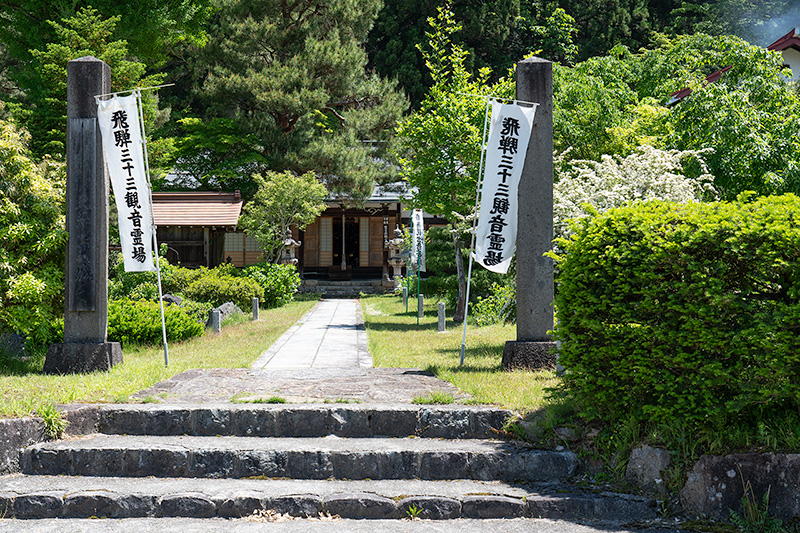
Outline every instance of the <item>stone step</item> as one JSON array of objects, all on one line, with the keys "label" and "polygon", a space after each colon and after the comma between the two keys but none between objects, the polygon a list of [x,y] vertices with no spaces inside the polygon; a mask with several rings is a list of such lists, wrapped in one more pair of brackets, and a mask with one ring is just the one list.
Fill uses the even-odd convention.
[{"label": "stone step", "polygon": [[477,518],[482,519],[523,517],[580,520],[609,520],[630,522],[656,518],[655,502],[647,498],[614,493],[598,493],[582,492],[572,487],[552,484],[528,485],[470,481],[308,481],[251,479],[229,480],[208,479],[199,484],[196,479],[186,478],[165,479],[145,478],[133,482],[128,478],[13,475],[0,478],[0,509],[6,509],[5,518],[14,517],[28,519],[48,518],[219,517],[235,518],[269,510],[296,517],[315,517],[322,513],[348,518],[395,519],[418,513],[418,518],[439,519]]},{"label": "stone step", "polygon": [[20,457],[21,471],[26,474],[87,476],[241,478],[253,477],[307,479],[460,479],[515,481],[557,481],[569,479],[575,472],[578,462],[574,453],[537,450],[509,442],[485,440],[454,440],[411,438],[305,438],[94,435],[77,439],[36,444],[23,450]]},{"label": "stone step", "polygon": [[511,414],[508,410],[493,407],[452,405],[433,406],[373,404],[212,404],[183,406],[152,404],[117,404],[98,406],[97,430],[102,433],[113,434],[278,437],[321,437],[332,435],[343,437],[407,437],[411,435],[430,438],[469,439],[492,438]]}]

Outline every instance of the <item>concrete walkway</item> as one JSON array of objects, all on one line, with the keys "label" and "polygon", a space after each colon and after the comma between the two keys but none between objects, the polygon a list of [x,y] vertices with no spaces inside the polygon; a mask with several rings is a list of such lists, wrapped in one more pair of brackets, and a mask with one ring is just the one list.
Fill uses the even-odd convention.
[{"label": "concrete walkway", "polygon": [[372,359],[368,350],[367,337],[363,322],[359,301],[355,299],[323,299],[293,326],[250,366],[254,369],[298,369],[321,368],[357,368],[372,367]]}]

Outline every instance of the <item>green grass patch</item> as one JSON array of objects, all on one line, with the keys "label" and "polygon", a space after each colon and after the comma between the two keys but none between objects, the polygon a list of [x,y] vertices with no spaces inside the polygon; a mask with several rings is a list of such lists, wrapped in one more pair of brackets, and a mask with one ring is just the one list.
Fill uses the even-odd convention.
[{"label": "green grass patch", "polygon": [[164,367],[163,346],[129,346],[123,350],[124,363],[116,366],[107,372],[57,376],[40,374],[45,359],[43,355],[34,356],[22,363],[0,361],[0,416],[25,416],[44,405],[80,402],[126,402],[131,395],[188,369],[201,368],[245,368],[262,353],[304,314],[314,306],[315,300],[292,302],[281,308],[262,310],[259,321],[248,321],[224,328],[219,335],[208,334],[169,346],[170,366]]},{"label": "green grass patch", "polygon": [[412,399],[412,403],[417,404],[453,404],[456,398],[452,394],[439,391],[433,391],[425,396],[417,396]]},{"label": "green grass patch", "polygon": [[363,314],[374,364],[379,367],[419,368],[431,371],[439,378],[450,382],[461,390],[473,396],[476,402],[499,405],[516,410],[527,411],[539,408],[546,404],[545,389],[556,385],[560,381],[552,371],[503,371],[501,362],[505,341],[516,340],[516,328],[512,325],[468,326],[464,366],[460,366],[460,354],[463,326],[448,319],[444,334],[437,331],[436,301],[426,301],[425,314],[417,326],[416,305],[410,305],[407,314],[399,296],[373,296],[362,299]]}]

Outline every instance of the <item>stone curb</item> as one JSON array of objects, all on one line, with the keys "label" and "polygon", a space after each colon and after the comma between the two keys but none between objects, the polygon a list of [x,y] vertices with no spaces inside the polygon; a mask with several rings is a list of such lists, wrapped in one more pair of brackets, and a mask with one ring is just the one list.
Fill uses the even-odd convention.
[{"label": "stone curb", "polygon": [[409,408],[362,406],[333,407],[329,406],[301,406],[241,405],[214,407],[131,406],[103,406],[99,408],[97,427],[100,432],[107,434],[239,436],[268,437],[320,437],[330,435],[345,437],[404,437],[412,435],[429,438],[466,439],[491,438],[511,414],[508,410],[492,408],[443,407]]},{"label": "stone curb", "polygon": [[[568,512],[570,519],[613,520],[648,520],[656,517],[655,505],[651,500],[621,495],[585,495],[533,496],[525,498],[516,498],[498,495],[471,495],[460,499],[432,496],[409,496],[398,501],[372,493],[347,492],[326,496],[307,494],[273,496],[255,491],[243,491],[222,497],[212,497],[200,492],[185,492],[160,496],[140,494],[122,494],[105,491],[70,493],[53,491],[20,495],[0,494],[0,509],[5,509],[5,518],[37,519],[42,518],[91,518],[182,517],[205,518],[217,517],[232,518],[248,516],[255,512],[270,510],[296,517],[315,517],[322,513],[349,519],[395,519],[414,516],[431,520],[510,518],[561,518]],[[618,514],[618,510],[624,508],[624,513]]]}]

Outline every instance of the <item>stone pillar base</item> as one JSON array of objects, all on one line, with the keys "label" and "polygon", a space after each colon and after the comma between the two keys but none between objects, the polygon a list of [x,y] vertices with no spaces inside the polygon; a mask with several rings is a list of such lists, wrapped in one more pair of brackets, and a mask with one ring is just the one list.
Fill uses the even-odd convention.
[{"label": "stone pillar base", "polygon": [[87,373],[97,371],[108,371],[113,366],[123,362],[123,356],[120,343],[116,342],[108,342],[104,343],[68,343],[52,344],[48,350],[44,367],[44,374],[60,374]]},{"label": "stone pillar base", "polygon": [[523,369],[555,369],[557,362],[557,351],[556,342],[547,342],[507,341],[503,352],[502,365],[504,370]]}]

